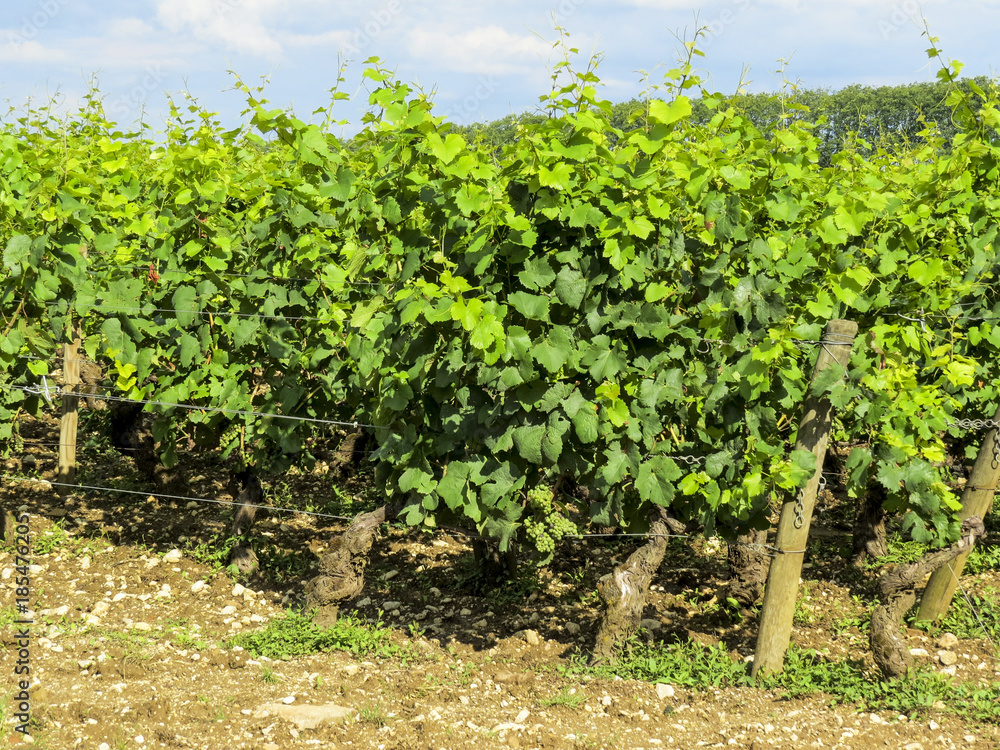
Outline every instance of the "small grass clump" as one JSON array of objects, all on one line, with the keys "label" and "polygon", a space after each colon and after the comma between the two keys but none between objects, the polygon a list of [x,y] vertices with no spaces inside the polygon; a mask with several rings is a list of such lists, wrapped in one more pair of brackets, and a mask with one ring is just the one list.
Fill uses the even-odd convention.
[{"label": "small grass clump", "polygon": [[577,692],[575,688],[566,687],[560,693],[550,698],[546,698],[539,701],[539,705],[542,707],[564,706],[573,709],[580,707],[587,700],[587,696],[582,692]]}]

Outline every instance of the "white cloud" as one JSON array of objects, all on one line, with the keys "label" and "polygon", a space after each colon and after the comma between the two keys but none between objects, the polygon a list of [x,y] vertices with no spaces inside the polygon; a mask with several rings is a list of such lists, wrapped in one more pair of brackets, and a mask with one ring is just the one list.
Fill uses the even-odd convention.
[{"label": "white cloud", "polygon": [[49,48],[36,41],[21,41],[14,32],[4,33],[0,31],[0,39],[6,36],[8,40],[0,44],[0,61],[7,63],[46,63],[59,62],[67,59],[64,51]]},{"label": "white cloud", "polygon": [[190,32],[197,40],[209,43],[221,43],[227,50],[273,60],[282,57],[283,47],[271,31],[274,25],[271,21],[273,16],[287,4],[287,0],[157,0],[157,20],[170,31],[177,33]]},{"label": "white cloud", "polygon": [[316,34],[279,33],[279,37],[282,43],[291,48],[300,49],[306,47],[327,47],[336,49],[352,43],[355,33],[350,31],[335,30]]},{"label": "white cloud", "polygon": [[134,39],[147,37],[153,34],[155,30],[151,25],[141,19],[132,17],[133,18],[121,18],[111,20],[107,26],[107,34],[116,38]]},{"label": "white cloud", "polygon": [[525,72],[537,68],[540,59],[544,61],[552,51],[552,45],[533,35],[518,35],[510,33],[499,25],[477,27],[467,31],[450,31],[438,28],[418,28],[409,35],[409,50],[416,58],[433,63],[447,70],[469,73],[498,75]]}]

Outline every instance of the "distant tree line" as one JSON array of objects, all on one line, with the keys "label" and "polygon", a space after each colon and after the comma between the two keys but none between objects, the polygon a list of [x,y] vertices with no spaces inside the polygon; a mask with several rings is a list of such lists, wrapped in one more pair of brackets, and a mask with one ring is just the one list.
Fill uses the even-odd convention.
[{"label": "distant tree line", "polygon": [[[834,91],[826,89],[804,89],[785,97],[773,93],[739,94],[729,97],[727,102],[764,132],[780,126],[789,118],[809,120],[817,124],[816,134],[821,138],[821,162],[826,163],[839,151],[850,133],[856,133],[874,149],[880,147],[891,150],[922,142],[921,131],[933,123],[948,142],[957,131],[951,108],[945,101],[953,85],[969,91],[970,80],[984,90],[990,83],[986,77],[960,80],[951,86],[942,82],[873,87],[856,84]],[[455,127],[468,140],[496,149],[517,139],[519,127],[546,119],[546,114],[526,112],[487,122]],[[634,99],[613,105],[613,125],[626,132],[644,126],[646,106],[642,100]],[[692,120],[707,124],[715,113],[701,99],[693,103]]]}]

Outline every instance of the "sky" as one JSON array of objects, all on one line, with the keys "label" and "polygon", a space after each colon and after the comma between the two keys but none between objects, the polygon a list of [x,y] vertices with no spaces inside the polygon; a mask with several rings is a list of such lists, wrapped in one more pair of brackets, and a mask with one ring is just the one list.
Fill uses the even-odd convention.
[{"label": "sky", "polygon": [[266,80],[265,99],[307,121],[331,103],[330,90],[336,86],[351,98],[334,105],[334,118],[348,121],[344,132],[357,131],[373,84],[361,76],[366,58],[376,57],[400,79],[432,95],[436,112],[461,125],[537,109],[568,46],[579,51],[570,61],[581,72],[596,58],[604,97],[615,102],[630,100],[663,81],[664,72],[676,66],[682,40],[691,40],[699,27],[705,30],[697,45],[706,56],[695,58],[708,90],[731,94],[742,84],[748,91],[779,91],[783,78],[809,88],[837,89],[851,84],[890,85],[933,80],[940,66],[927,58],[923,19],[947,56],[965,63],[963,75],[992,75],[1000,70],[1000,47],[994,40],[1000,25],[1000,0],[668,0],[505,0],[377,0],[368,3],[337,0],[4,0],[0,9],[0,97],[17,110],[54,99],[60,111],[75,111],[95,79],[108,116],[125,125],[141,120],[162,128],[171,96],[182,103],[187,92],[228,126],[241,124],[245,98],[234,89],[235,75],[253,87]]}]

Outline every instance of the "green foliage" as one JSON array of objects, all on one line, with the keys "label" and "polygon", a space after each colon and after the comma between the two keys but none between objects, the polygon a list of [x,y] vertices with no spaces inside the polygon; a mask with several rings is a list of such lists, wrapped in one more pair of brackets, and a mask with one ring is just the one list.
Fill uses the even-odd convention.
[{"label": "green foliage", "polygon": [[[807,393],[828,395],[838,413],[844,438],[870,445],[851,456],[849,491],[858,495],[876,480],[888,490],[887,508],[904,514],[907,534],[924,545],[955,539],[957,501],[940,469],[954,417],[990,414],[997,401],[996,232],[1000,204],[994,196],[1000,116],[994,89],[975,83],[955,87],[959,64],[941,68],[955,135],[922,129],[909,147],[880,145],[839,131],[836,154],[826,153],[823,126],[803,117],[795,91],[782,98],[779,122],[762,126],[738,102],[708,91],[693,70],[693,43],[627,122],[599,93],[595,59],[576,71],[569,48],[540,104],[548,116],[517,123],[517,138],[498,147],[470,143],[434,111],[432,102],[371,61],[364,75],[373,88],[361,132],[345,145],[327,131],[268,104],[261,91],[236,81],[247,102],[245,127],[229,131],[194,101],[174,102],[162,142],[108,121],[96,90],[64,121],[41,109],[0,124],[0,253],[0,439],[10,437],[13,414],[47,409],[44,398],[20,389],[51,375],[52,359],[78,329],[86,355],[101,362],[128,398],[153,397],[154,437],[171,465],[181,434],[234,451],[259,470],[281,471],[303,455],[314,419],[366,424],[378,443],[371,459],[383,497],[405,501],[401,518],[410,525],[463,524],[508,544],[524,531],[545,555],[573,519],[642,532],[659,506],[729,537],[762,524],[772,503],[802,488],[815,467],[793,450],[799,406]],[[843,316],[857,320],[861,330],[848,368],[807,382],[827,322]],[[584,489],[553,514],[528,501],[530,493],[569,482]],[[679,454],[705,457],[696,467],[676,461]]]},{"label": "green foliage", "polygon": [[299,656],[334,650],[346,651],[358,656],[390,657],[398,651],[388,641],[388,632],[378,626],[368,626],[349,618],[340,618],[333,626],[325,628],[316,625],[309,616],[289,611],[283,618],[273,620],[260,630],[239,634],[227,642],[226,647],[240,646],[252,655],[285,660]]}]

